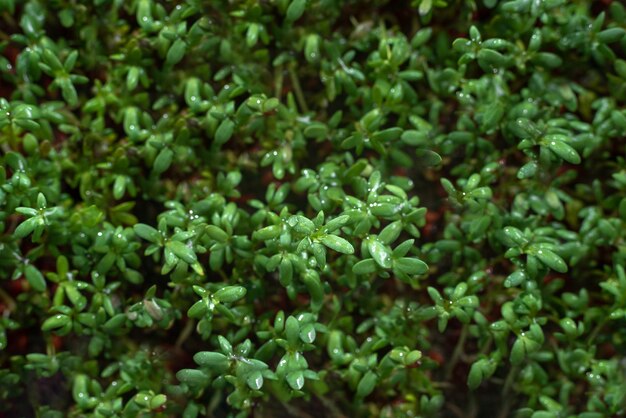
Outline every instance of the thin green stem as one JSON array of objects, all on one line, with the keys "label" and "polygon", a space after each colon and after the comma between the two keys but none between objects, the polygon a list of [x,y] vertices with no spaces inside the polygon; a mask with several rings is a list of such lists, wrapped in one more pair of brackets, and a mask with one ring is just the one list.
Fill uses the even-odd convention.
[{"label": "thin green stem", "polygon": [[346,416],[336,404],[335,402],[328,398],[322,395],[317,395],[318,398],[325,407],[332,413],[332,417],[337,418],[346,418]]},{"label": "thin green stem", "polygon": [[[2,13],[2,19],[5,23],[6,24],[2,27],[10,33],[12,33],[14,29],[18,27],[18,24],[14,18],[10,13],[6,12]],[[10,39],[9,35],[6,32],[2,31],[3,35],[4,33],[3,39],[5,35],[8,39]]]},{"label": "thin green stem", "polygon": [[176,349],[177,348],[181,348],[184,343],[189,337],[192,333],[194,328],[195,322],[194,320],[189,319],[186,323],[183,329],[179,335],[175,344]]},{"label": "thin green stem", "polygon": [[513,366],[510,370],[506,377],[503,388],[502,393],[502,397],[504,401],[497,416],[499,418],[504,418],[508,417],[511,406],[511,397],[508,395],[511,389],[514,380],[517,375],[519,368],[518,366]]},{"label": "thin green stem", "polygon": [[460,336],[458,341],[456,345],[449,363],[448,364],[445,371],[445,379],[449,380],[454,369],[463,351],[468,332],[468,324],[464,324],[462,328]]},{"label": "thin green stem", "polygon": [[507,395],[510,392],[513,382],[514,379],[517,374],[519,367],[517,366],[513,366],[510,370],[506,377],[502,392],[503,395]]},{"label": "thin green stem", "polygon": [[609,320],[609,316],[607,315],[603,317],[603,318],[594,328],[590,334],[587,340],[587,345],[591,345],[599,333],[600,331],[608,321]]},{"label": "thin green stem", "polygon": [[446,403],[446,408],[456,417],[463,418],[465,417],[465,413],[462,408],[456,405],[451,403]]},{"label": "thin green stem", "polygon": [[5,303],[7,311],[12,312],[16,309],[17,305],[15,301],[4,289],[0,288],[0,299]]},{"label": "thin green stem", "polygon": [[467,418],[474,418],[477,416],[478,412],[478,407],[476,397],[474,392],[471,392],[469,404],[469,410],[467,414]]},{"label": "thin green stem", "polygon": [[297,74],[293,65],[289,65],[288,70],[293,90],[297,101],[300,108],[303,113],[308,113],[309,111],[308,107],[305,100]]},{"label": "thin green stem", "polygon": [[294,417],[301,418],[313,418],[313,416],[309,414],[309,413],[302,409],[294,406],[288,403],[282,403],[283,407],[285,408],[289,415]]},{"label": "thin green stem", "polygon": [[282,95],[282,94],[284,75],[284,70],[283,66],[279,66],[275,68],[274,81],[274,95],[279,101]]}]

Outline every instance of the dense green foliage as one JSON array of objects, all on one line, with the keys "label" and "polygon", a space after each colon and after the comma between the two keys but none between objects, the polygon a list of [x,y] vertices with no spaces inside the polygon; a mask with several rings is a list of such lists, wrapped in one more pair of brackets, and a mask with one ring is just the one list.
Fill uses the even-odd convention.
[{"label": "dense green foliage", "polygon": [[179,0],[0,0],[0,413],[12,417],[237,417],[441,417],[598,418],[626,416],[626,9],[619,1],[563,0]]}]

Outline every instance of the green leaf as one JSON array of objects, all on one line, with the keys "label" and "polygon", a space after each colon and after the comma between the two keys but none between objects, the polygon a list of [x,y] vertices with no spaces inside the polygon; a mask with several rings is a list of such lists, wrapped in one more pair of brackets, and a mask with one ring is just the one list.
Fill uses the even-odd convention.
[{"label": "green leaf", "polygon": [[397,139],[401,136],[402,132],[402,128],[393,127],[395,128],[390,128],[377,132],[372,135],[372,139],[377,141],[386,142],[391,141]]},{"label": "green leaf", "polygon": [[421,0],[418,8],[418,12],[420,16],[424,16],[428,14],[431,11],[432,7],[432,0]]},{"label": "green leaf", "polygon": [[155,160],[153,166],[153,171],[157,174],[163,173],[169,168],[171,164],[173,159],[174,153],[170,148],[166,147],[160,151]]},{"label": "green leaf", "polygon": [[224,368],[229,366],[229,360],[227,356],[221,353],[204,351],[197,353],[193,356],[194,362],[201,366],[212,368]]},{"label": "green leaf", "polygon": [[293,22],[299,19],[303,14],[305,10],[306,4],[306,0],[292,0],[287,9],[286,14],[286,20],[289,22]]},{"label": "green leaf", "polygon": [[510,226],[506,226],[503,230],[505,234],[511,241],[520,246],[526,245],[528,243],[528,239],[527,239],[522,231],[517,228]]},{"label": "green leaf", "polygon": [[526,355],[526,350],[524,344],[523,338],[519,337],[515,342],[511,350],[510,356],[510,360],[512,364],[517,365],[521,363],[524,359]]},{"label": "green leaf", "polygon": [[37,198],[37,207],[40,209],[45,209],[47,205],[47,201],[45,195],[42,193],[38,193]]},{"label": "green leaf", "polygon": [[253,23],[248,26],[248,29],[246,33],[246,45],[249,47],[253,47],[257,43],[259,31],[259,25],[255,23]]},{"label": "green leaf", "polygon": [[448,179],[444,178],[443,177],[440,181],[445,191],[450,195],[454,195],[456,192],[456,190],[454,186]]},{"label": "green leaf", "polygon": [[287,286],[291,284],[293,279],[293,265],[291,261],[285,258],[283,258],[280,263],[279,268],[279,278],[280,282],[283,286]]},{"label": "green leaf", "polygon": [[402,257],[394,261],[394,266],[404,273],[412,275],[420,275],[424,274],[428,272],[428,265],[420,259],[414,258]]},{"label": "green leaf", "polygon": [[71,318],[69,316],[62,314],[57,314],[45,320],[42,325],[41,329],[46,332],[65,327],[71,322]]},{"label": "green leaf", "polygon": [[214,225],[207,225],[206,228],[207,235],[211,238],[220,243],[226,243],[229,237],[229,236],[225,231],[218,227]]},{"label": "green leaf", "polygon": [[133,226],[133,229],[136,234],[147,241],[154,243],[157,243],[160,239],[160,233],[154,228],[150,226],[145,224],[140,223]]},{"label": "green leaf", "polygon": [[298,321],[294,316],[289,316],[286,321],[285,326],[285,335],[289,344],[292,346],[296,345],[298,339],[300,330],[300,326]]},{"label": "green leaf", "polygon": [[626,32],[623,28],[610,28],[602,31],[597,34],[597,40],[602,43],[611,43],[619,41],[623,37]]},{"label": "green leaf", "polygon": [[319,311],[323,305],[325,292],[322,283],[317,274],[310,273],[310,271],[301,278],[306,287],[311,297],[311,310],[315,312]]},{"label": "green leaf", "polygon": [[204,300],[200,300],[195,303],[187,310],[187,314],[190,318],[194,318],[198,319],[203,317],[203,316],[207,314],[208,310],[207,304]]},{"label": "green leaf", "polygon": [[310,220],[303,216],[299,215],[296,215],[289,218],[287,222],[293,229],[295,231],[302,234],[309,235],[316,229],[316,225]]},{"label": "green leaf", "polygon": [[470,389],[474,389],[478,388],[483,381],[488,378],[494,373],[496,368],[494,363],[487,359],[480,359],[472,364],[468,377],[467,383]]},{"label": "green leaf", "polygon": [[468,196],[474,198],[487,199],[491,199],[492,197],[492,192],[490,188],[488,187],[479,187],[472,190],[468,193]]},{"label": "green leaf", "polygon": [[561,58],[557,55],[552,53],[544,52],[540,52],[535,54],[535,55],[532,59],[533,62],[541,66],[548,68],[557,68],[561,66],[563,62]]},{"label": "green leaf", "polygon": [[259,390],[262,388],[264,381],[262,374],[260,371],[254,371],[256,372],[252,372],[246,379],[246,382],[249,388],[253,390]]},{"label": "green leaf", "polygon": [[171,241],[166,244],[176,256],[185,262],[189,264],[193,264],[197,261],[197,257],[195,253],[192,248],[179,241]]},{"label": "green leaf", "polygon": [[149,405],[152,410],[155,410],[162,407],[166,404],[167,400],[167,396],[163,394],[158,394],[151,399]]},{"label": "green leaf", "polygon": [[300,329],[300,339],[304,342],[310,344],[311,344],[315,341],[316,335],[316,331],[313,325],[311,324],[307,324]]},{"label": "green leaf", "polygon": [[385,244],[390,244],[396,240],[399,236],[402,230],[402,221],[395,221],[386,226],[380,233],[378,236],[378,240]]},{"label": "green leaf", "polygon": [[356,394],[357,398],[363,398],[367,396],[372,393],[375,387],[378,382],[378,377],[375,372],[370,370],[365,373],[365,374],[360,380],[357,386]]},{"label": "green leaf", "polygon": [[299,370],[288,373],[286,377],[287,382],[291,388],[295,390],[299,390],[303,388],[305,382],[303,372]]},{"label": "green leaf", "polygon": [[426,27],[417,31],[416,33],[411,40],[411,46],[414,48],[418,48],[423,45],[431,38],[432,34],[433,31],[431,27]]},{"label": "green leaf", "polygon": [[113,190],[113,197],[118,200],[122,198],[126,190],[126,178],[127,177],[119,175],[121,176],[116,176],[114,183]]},{"label": "green leaf", "polygon": [[209,376],[202,371],[194,369],[182,369],[176,373],[177,379],[182,382],[190,385],[201,386],[208,384],[209,380]]},{"label": "green leaf", "polygon": [[569,145],[562,141],[556,140],[548,140],[547,145],[553,152],[564,160],[573,164],[580,164],[581,160],[580,156],[576,150]]},{"label": "green leaf", "polygon": [[227,142],[232,136],[234,132],[235,125],[233,121],[229,119],[224,119],[220,124],[217,129],[215,133],[215,144],[221,145]]},{"label": "green leaf", "polygon": [[525,179],[534,177],[538,169],[538,165],[535,161],[531,161],[523,166],[518,170],[517,177],[520,179]]},{"label": "green leaf", "polygon": [[268,240],[273,239],[279,236],[281,232],[281,227],[278,225],[271,225],[256,231],[253,233],[253,237],[258,240],[264,241]]},{"label": "green leaf", "polygon": [[493,68],[497,68],[505,66],[507,62],[507,58],[500,53],[492,49],[482,48],[477,55],[478,62],[481,67],[484,71],[489,71]]},{"label": "green leaf", "polygon": [[368,245],[368,249],[374,260],[378,265],[384,268],[391,268],[392,263],[391,254],[388,248],[377,239],[371,239],[367,241]]},{"label": "green leaf", "polygon": [[174,66],[182,60],[186,52],[187,46],[186,42],[182,39],[179,38],[172,44],[167,53],[166,60],[166,64],[170,66]]},{"label": "green leaf", "polygon": [[217,291],[214,295],[214,299],[215,298],[221,302],[227,303],[231,303],[237,301],[245,296],[247,291],[245,287],[241,286],[227,286]]},{"label": "green leaf", "polygon": [[419,146],[427,144],[428,140],[428,133],[426,132],[415,130],[405,130],[401,136],[401,140],[408,145],[413,146]]},{"label": "green leaf", "polygon": [[30,264],[25,267],[24,272],[26,278],[28,282],[35,291],[40,292],[44,292],[46,289],[46,282],[44,278],[42,273],[36,267]]},{"label": "green leaf", "polygon": [[356,263],[353,267],[353,272],[358,275],[369,274],[374,273],[377,269],[377,263],[371,258],[367,258],[369,259],[362,260]]},{"label": "green leaf", "polygon": [[431,150],[425,149],[417,149],[415,153],[421,164],[427,167],[432,167],[439,166],[442,162],[442,157],[437,153]]},{"label": "green leaf", "polygon": [[346,240],[338,236],[334,235],[325,235],[321,238],[321,242],[326,246],[338,252],[345,254],[353,254],[354,250],[353,246]]},{"label": "green leaf", "polygon": [[323,138],[328,134],[328,130],[327,126],[323,124],[318,122],[312,123],[304,129],[304,135],[308,138],[319,138],[319,139]]},{"label": "green leaf", "polygon": [[559,322],[559,323],[561,327],[567,335],[573,338],[577,337],[578,331],[575,321],[570,318],[562,318]]},{"label": "green leaf", "polygon": [[520,285],[525,282],[528,278],[526,273],[522,270],[517,270],[511,274],[505,279],[504,284],[505,287],[516,287]]},{"label": "green leaf", "polygon": [[543,263],[547,266],[556,271],[560,273],[564,273],[568,271],[567,265],[562,258],[555,253],[549,250],[545,249],[538,249],[534,255]]},{"label": "green leaf", "polygon": [[32,233],[35,228],[41,220],[39,217],[33,217],[24,221],[19,225],[17,227],[13,233],[13,238],[20,239],[25,237]]},{"label": "green leaf", "polygon": [[114,332],[120,330],[124,325],[127,319],[127,318],[126,314],[122,313],[120,313],[115,315],[111,318],[105,323],[103,328],[107,331],[110,332]]},{"label": "green leaf", "polygon": [[438,290],[432,287],[428,287],[427,290],[428,293],[431,298],[435,303],[435,304],[440,305],[444,302],[442,297]]}]

